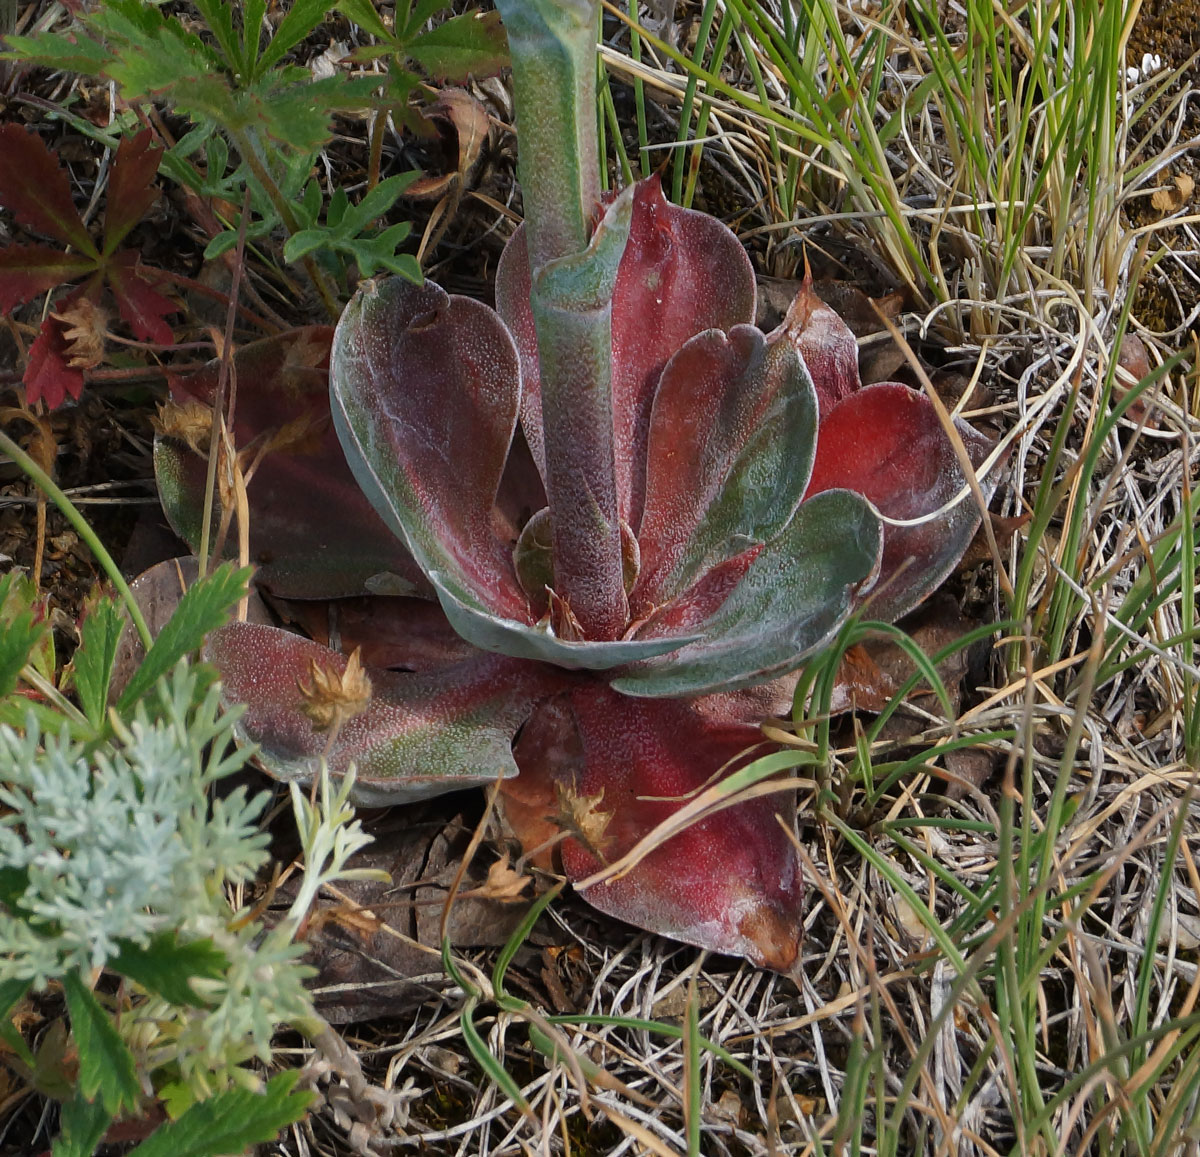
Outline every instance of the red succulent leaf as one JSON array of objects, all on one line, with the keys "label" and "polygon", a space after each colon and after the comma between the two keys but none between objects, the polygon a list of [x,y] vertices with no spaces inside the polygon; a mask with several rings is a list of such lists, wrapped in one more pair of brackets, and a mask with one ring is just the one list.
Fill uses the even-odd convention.
[{"label": "red succulent leaf", "polygon": [[23,227],[50,236],[93,257],[99,257],[99,253],[73,202],[67,175],[37,135],[14,124],[0,125],[0,155],[5,159],[0,168],[0,205],[9,210]]},{"label": "red succulent leaf", "polygon": [[210,635],[204,657],[219,669],[227,702],[250,704],[238,724],[239,738],[260,745],[258,759],[270,774],[284,780],[310,780],[326,752],[331,772],[341,774],[353,762],[357,769],[356,799],[367,806],[400,803],[463,788],[487,784],[517,773],[511,749],[514,736],[538,702],[564,687],[564,675],[550,668],[481,652],[451,666],[415,673],[367,669],[372,691],[365,711],[342,723],[329,747],[329,733],[316,729],[307,713],[301,686],[312,681],[314,669],[339,676],[345,673],[348,659],[315,642],[277,628],[247,623],[231,623]]},{"label": "red succulent leaf", "polygon": [[83,254],[67,253],[47,246],[33,245],[11,245],[0,250],[0,313],[6,313],[40,293],[87,275],[96,269],[96,260]]},{"label": "red succulent leaf", "polygon": [[804,493],[811,468],[818,414],[811,384],[790,344],[748,326],[736,326],[727,334],[711,330],[692,338],[671,358],[661,376],[648,425],[645,510],[638,536],[642,563],[630,606],[636,616],[683,593],[711,568],[775,537],[789,522]]},{"label": "red succulent leaf", "polygon": [[[569,878],[578,882],[625,854],[723,770],[727,773],[748,762],[747,750],[761,744],[761,733],[748,719],[761,706],[756,699],[725,695],[690,701],[642,701],[625,699],[598,683],[588,683],[539,708],[515,747],[521,777],[503,784],[505,816],[530,851],[559,831],[570,833],[561,845],[561,861]],[[791,973],[797,965],[801,932],[802,879],[795,850],[780,822],[792,827],[795,801],[786,791],[740,803],[704,817],[660,845],[624,875],[589,886],[583,895],[597,908],[640,927],[719,952],[745,955],[760,965]]]},{"label": "red succulent leaf", "polygon": [[123,319],[127,322],[138,339],[164,345],[172,343],[174,338],[171,328],[163,319],[168,314],[178,312],[180,308],[177,304],[157,291],[151,282],[154,272],[139,264],[137,254],[129,252],[117,255],[106,267],[108,283]]},{"label": "red succulent leaf", "polygon": [[82,370],[70,365],[69,342],[65,334],[69,326],[53,316],[48,316],[43,322],[37,337],[30,349],[23,378],[27,404],[31,406],[42,400],[51,411],[61,405],[67,396],[78,399],[82,392],[84,381]]},{"label": "red succulent leaf", "polygon": [[132,137],[125,137],[120,141],[113,163],[108,183],[104,223],[104,255],[111,255],[123,239],[144,217],[158,196],[158,192],[153,183],[157,173],[163,150],[153,145],[154,134],[149,128]]},{"label": "red succulent leaf", "polygon": [[779,329],[790,341],[805,362],[816,390],[820,416],[823,421],[837,402],[858,390],[861,386],[858,362],[858,345],[854,334],[845,321],[814,292],[811,276],[808,272]]},{"label": "red succulent leaf", "polygon": [[430,281],[419,288],[396,277],[360,288],[339,322],[333,350],[332,394],[334,414],[355,478],[442,593],[469,609],[521,623],[530,623],[529,611],[510,558],[517,528],[504,523],[497,499],[516,425],[520,385],[516,350],[495,313],[477,301],[448,294]]},{"label": "red succulent leaf", "polygon": [[297,625],[315,640],[345,654],[358,650],[364,663],[371,667],[420,671],[436,670],[463,661],[477,653],[476,649],[454,631],[437,603],[418,599],[368,596],[326,601],[272,600],[272,606],[287,622]]},{"label": "red succulent leaf", "polygon": [[[884,543],[880,574],[871,598],[870,617],[890,622],[911,610],[944,580],[964,551],[981,519],[975,499],[969,492],[947,510],[946,505],[962,494],[967,484],[954,449],[929,398],[897,382],[867,386],[837,403],[821,424],[815,464],[806,499],[829,489],[844,488],[864,495],[885,517],[898,520],[928,519],[913,526],[884,525]],[[992,448],[991,441],[963,421],[954,424],[974,466],[978,468]]]},{"label": "red succulent leaf", "polygon": [[[265,455],[249,483],[251,561],[259,565],[257,582],[278,595],[299,598],[325,598],[363,594],[431,594],[427,581],[399,542],[370,506],[351,474],[329,416],[328,363],[332,329],[314,325],[264,339],[238,349],[232,364],[238,387],[233,436],[236,448],[253,447],[272,437],[285,444]],[[155,468],[164,508],[174,530],[195,548],[199,542],[207,460],[174,437],[158,437],[155,446]],[[197,401],[210,406],[216,395],[221,363],[216,359],[195,373],[171,379],[172,400],[179,405]],[[288,430],[298,435],[289,443]]]},{"label": "red succulent leaf", "polygon": [[[612,308],[612,385],[617,484],[621,517],[637,532],[645,494],[644,467],[651,409],[659,378],[668,360],[690,337],[709,329],[727,330],[753,321],[755,302],[754,273],[744,249],[725,226],[707,215],[668,204],[657,177],[651,177],[636,186],[631,231],[621,260]],[[507,246],[497,272],[496,297],[498,311],[515,338],[521,358],[523,427],[539,464],[544,462],[537,346],[530,303],[531,279],[523,229],[518,231]]]}]

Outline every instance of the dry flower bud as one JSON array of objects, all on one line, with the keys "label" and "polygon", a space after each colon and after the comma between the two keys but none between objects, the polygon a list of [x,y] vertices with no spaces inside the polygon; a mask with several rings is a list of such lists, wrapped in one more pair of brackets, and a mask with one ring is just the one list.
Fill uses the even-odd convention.
[{"label": "dry flower bud", "polygon": [[181,405],[168,401],[159,407],[157,418],[153,420],[154,428],[159,435],[184,441],[196,454],[206,456],[210,445],[213,415],[210,407],[196,401],[189,401]]},{"label": "dry flower bud", "polygon": [[344,671],[338,672],[334,667],[322,667],[315,660],[310,663],[310,682],[299,682],[299,689],[303,702],[301,708],[311,721],[315,729],[323,731],[360,714],[368,707],[372,694],[372,685],[361,664],[360,651],[356,648],[347,661]]},{"label": "dry flower bud", "polygon": [[553,820],[562,829],[581,842],[591,854],[605,863],[604,847],[608,843],[606,832],[614,813],[599,809],[604,795],[603,789],[595,795],[585,796],[577,795],[574,790],[559,783],[555,785],[560,810]]},{"label": "dry flower bud", "polygon": [[52,312],[51,316],[65,325],[63,334],[66,344],[66,358],[69,365],[79,369],[93,369],[103,360],[107,331],[108,318],[106,312],[89,299],[82,297],[60,312]]}]

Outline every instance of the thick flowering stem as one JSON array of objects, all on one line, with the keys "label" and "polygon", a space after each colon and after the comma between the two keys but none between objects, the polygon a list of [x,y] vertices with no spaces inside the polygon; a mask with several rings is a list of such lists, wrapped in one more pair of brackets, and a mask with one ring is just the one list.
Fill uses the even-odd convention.
[{"label": "thick flowering stem", "polygon": [[617,639],[627,620],[615,471],[611,384],[611,296],[628,229],[629,207],[609,212],[605,226],[592,230],[600,207],[595,115],[595,45],[599,7],[595,0],[501,0],[498,4],[508,30],[520,148],[519,166],[526,216],[526,232],[533,286],[532,303],[539,349],[546,483],[552,526],[554,587],[588,638]]}]

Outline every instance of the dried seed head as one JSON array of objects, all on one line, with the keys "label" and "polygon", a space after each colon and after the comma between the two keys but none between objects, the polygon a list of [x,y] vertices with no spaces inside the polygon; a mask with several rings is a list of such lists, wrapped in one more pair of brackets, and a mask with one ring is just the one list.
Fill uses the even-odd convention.
[{"label": "dried seed head", "polygon": [[603,863],[608,863],[604,850],[608,840],[606,832],[614,813],[601,810],[599,806],[604,796],[603,790],[592,796],[577,795],[573,788],[556,783],[559,811],[552,819],[561,829],[580,841],[590,853]]},{"label": "dried seed head", "polygon": [[64,325],[63,337],[66,343],[65,353],[68,365],[80,369],[92,369],[103,360],[107,331],[108,316],[105,311],[88,298],[82,297],[60,312],[52,312],[51,316]]},{"label": "dried seed head", "polygon": [[359,648],[347,660],[344,671],[339,672],[333,666],[322,667],[315,660],[310,663],[311,682],[301,680],[298,686],[303,702],[301,708],[311,721],[316,730],[327,730],[360,714],[368,707],[372,694],[371,682],[361,665]]},{"label": "dried seed head", "polygon": [[197,401],[189,401],[181,405],[168,401],[159,407],[157,418],[153,420],[154,428],[159,435],[184,441],[196,454],[206,456],[210,445],[213,415],[211,408]]}]

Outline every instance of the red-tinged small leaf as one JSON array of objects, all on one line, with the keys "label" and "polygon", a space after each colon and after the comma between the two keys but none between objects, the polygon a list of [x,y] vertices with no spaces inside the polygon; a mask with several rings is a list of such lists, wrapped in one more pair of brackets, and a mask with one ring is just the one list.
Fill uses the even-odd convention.
[{"label": "red-tinged small leaf", "polygon": [[[762,755],[754,698],[723,695],[690,701],[630,701],[597,683],[588,683],[539,708],[522,733],[515,750],[520,776],[503,784],[505,817],[529,851],[564,831],[560,858],[569,878],[578,882],[623,855],[722,771],[745,765],[749,748]],[[702,819],[660,845],[626,874],[590,887],[582,894],[595,907],[639,927],[718,952],[742,955],[763,966],[791,973],[798,962],[802,909],[802,881],[796,853],[780,822],[792,827],[795,800],[786,792],[740,803]]]},{"label": "red-tinged small leaf", "polygon": [[151,129],[145,129],[133,137],[124,137],[118,146],[108,183],[104,223],[104,253],[111,256],[124,238],[144,217],[159,195],[153,184],[164,151],[153,144],[154,135]]},{"label": "red-tinged small leaf", "polygon": [[67,176],[39,136],[14,124],[7,124],[0,127],[0,205],[9,210],[23,227],[55,238],[94,258],[100,254],[74,205]]},{"label": "red-tinged small leaf", "polygon": [[[365,711],[342,724],[327,755],[331,772],[343,773],[352,761],[357,767],[357,801],[373,806],[399,803],[492,782],[517,773],[511,750],[513,738],[538,702],[566,686],[566,676],[552,668],[477,651],[465,661],[431,672],[403,673],[372,669],[367,672],[374,692]],[[249,705],[237,726],[240,738],[260,745],[259,760],[269,773],[283,780],[309,780],[317,770],[330,737],[315,729],[304,711],[300,685],[311,679],[312,666],[341,675],[347,665],[346,658],[312,641],[276,628],[234,622],[210,635],[204,656],[220,670],[227,701]]]},{"label": "red-tinged small leaf", "polygon": [[497,507],[497,496],[515,429],[520,387],[516,349],[498,317],[482,303],[447,293],[430,281],[419,287],[399,278],[364,282],[342,316],[334,340],[331,370],[333,413],[350,465],[363,490],[445,597],[471,611],[529,625],[529,610],[510,559],[517,528],[505,525]]},{"label": "red-tinged small leaf", "polygon": [[[619,268],[612,313],[612,384],[617,485],[621,516],[637,533],[644,502],[646,445],[654,396],[664,365],[689,338],[708,329],[730,330],[734,325],[752,323],[755,307],[755,285],[752,267],[744,250],[731,231],[711,216],[669,205],[655,176],[636,186],[631,230]],[[497,271],[496,307],[516,340],[522,362],[522,424],[537,459],[542,463],[540,385],[536,336],[530,304],[531,280],[524,234],[520,228],[509,243]]]},{"label": "red-tinged small leaf", "polygon": [[[259,567],[255,582],[281,597],[328,598],[363,594],[432,595],[427,582],[395,535],[383,524],[361,492],[347,465],[329,414],[328,361],[332,329],[313,325],[242,346],[233,359],[239,389],[232,437],[239,448],[273,439],[277,447],[265,453],[249,484],[251,560]],[[158,437],[155,444],[155,469],[164,508],[175,532],[194,548],[199,544],[207,460],[175,437]],[[193,374],[172,380],[172,398],[179,406],[197,402],[212,406],[220,374],[220,362],[216,359]]]},{"label": "red-tinged small leaf", "polygon": [[31,245],[10,245],[0,251],[0,313],[6,313],[37,295],[64,283],[73,281],[95,270],[96,262],[93,258],[77,253],[67,253],[47,246]]},{"label": "red-tinged small leaf", "polygon": [[661,376],[650,419],[644,514],[638,538],[642,561],[638,582],[630,601],[633,614],[639,616],[689,590],[707,570],[774,538],[789,522],[807,487],[817,436],[817,407],[812,385],[792,346],[785,340],[765,337],[752,326],[735,326],[728,335],[712,330],[692,338],[671,358]]},{"label": "red-tinged small leaf", "polygon": [[[969,491],[948,509],[944,509],[967,485],[952,445],[929,398],[899,383],[883,383],[866,387],[840,401],[822,422],[813,473],[806,500],[825,490],[844,488],[864,495],[884,516],[901,521],[929,518],[913,526],[884,525],[884,543],[880,574],[871,596],[870,617],[890,622],[911,610],[946,578],[965,550],[981,519],[976,500]],[[954,424],[976,469],[993,447],[990,440],[962,421]],[[990,496],[996,482],[985,481],[984,494]]]},{"label": "red-tinged small leaf", "polygon": [[180,311],[180,307],[155,289],[150,280],[154,275],[153,271],[137,263],[137,254],[123,252],[107,265],[107,279],[121,315],[139,340],[168,345],[174,341],[173,332],[164,319],[166,315]]},{"label": "red-tinged small leaf", "polygon": [[815,294],[810,276],[806,276],[778,331],[789,340],[805,362],[815,386],[821,418],[825,418],[837,402],[858,390],[861,386],[858,362],[858,346],[853,332],[842,318]]},{"label": "red-tinged small leaf", "polygon": [[78,400],[84,384],[83,372],[69,364],[68,342],[65,336],[66,325],[51,315],[44,320],[38,336],[29,350],[28,361],[23,377],[28,406],[42,400],[51,411],[61,405],[67,396]]}]

